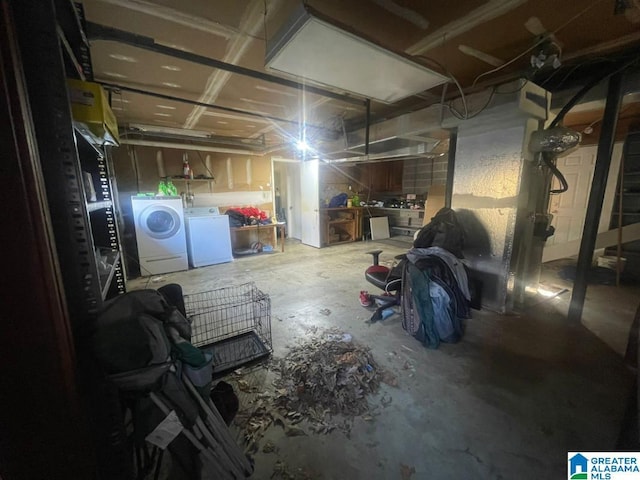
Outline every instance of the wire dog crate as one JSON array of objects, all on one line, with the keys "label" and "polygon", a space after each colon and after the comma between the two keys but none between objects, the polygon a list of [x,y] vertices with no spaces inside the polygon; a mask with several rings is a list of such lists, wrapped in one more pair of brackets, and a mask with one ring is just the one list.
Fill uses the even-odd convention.
[{"label": "wire dog crate", "polygon": [[199,293],[184,295],[186,313],[192,324],[192,344],[213,354],[214,374],[233,369],[250,362],[269,355],[272,351],[271,316],[270,297],[258,289],[254,283],[249,283]]}]

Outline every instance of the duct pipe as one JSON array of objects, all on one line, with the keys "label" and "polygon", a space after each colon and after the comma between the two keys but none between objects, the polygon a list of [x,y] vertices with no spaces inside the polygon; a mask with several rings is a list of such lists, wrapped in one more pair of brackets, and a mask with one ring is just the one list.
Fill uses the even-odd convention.
[{"label": "duct pipe", "polygon": [[178,143],[164,142],[145,140],[121,138],[120,143],[124,145],[144,146],[160,148],[170,148],[182,150],[204,151],[231,154],[254,155],[261,156],[263,152],[257,152],[246,150],[239,150],[228,148],[217,147]]}]

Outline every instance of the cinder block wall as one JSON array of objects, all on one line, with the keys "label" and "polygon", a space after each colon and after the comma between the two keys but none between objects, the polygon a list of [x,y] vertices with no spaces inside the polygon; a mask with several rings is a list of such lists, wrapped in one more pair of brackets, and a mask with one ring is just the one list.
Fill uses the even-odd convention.
[{"label": "cinder block wall", "polygon": [[403,193],[414,193],[419,195],[423,194],[429,190],[429,186],[433,184],[445,184],[447,172],[447,156],[432,159],[425,158],[405,160],[403,175]]}]

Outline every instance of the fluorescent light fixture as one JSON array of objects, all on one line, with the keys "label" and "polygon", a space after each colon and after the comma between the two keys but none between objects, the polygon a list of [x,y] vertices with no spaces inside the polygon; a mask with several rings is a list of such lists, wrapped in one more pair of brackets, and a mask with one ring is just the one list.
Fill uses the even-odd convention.
[{"label": "fluorescent light fixture", "polygon": [[265,63],[268,68],[307,79],[316,83],[335,88],[386,103],[392,103],[449,81],[447,77],[431,70],[402,55],[389,51],[375,44],[346,31],[311,13],[309,9],[301,6],[293,17],[268,43]]},{"label": "fluorescent light fixture", "polygon": [[140,133],[155,134],[165,134],[187,136],[201,138],[210,138],[213,132],[209,132],[203,131],[178,128],[164,127],[153,125],[134,123],[128,125],[129,130],[139,131]]},{"label": "fluorescent light fixture", "polygon": [[309,146],[305,141],[301,140],[296,143],[296,145],[297,149],[302,152],[309,150]]}]

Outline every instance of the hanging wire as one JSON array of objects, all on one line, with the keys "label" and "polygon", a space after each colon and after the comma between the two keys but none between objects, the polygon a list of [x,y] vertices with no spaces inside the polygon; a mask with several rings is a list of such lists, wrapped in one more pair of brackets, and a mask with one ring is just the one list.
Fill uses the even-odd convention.
[{"label": "hanging wire", "polygon": [[544,34],[541,39],[536,42],[531,46],[515,57],[501,65],[477,76],[472,83],[472,87],[475,86],[479,79],[485,76],[501,70],[510,65],[540,45],[547,41],[553,35],[557,33],[598,4],[605,0],[595,0],[595,1],[570,18],[568,20],[553,31],[549,33]]}]

